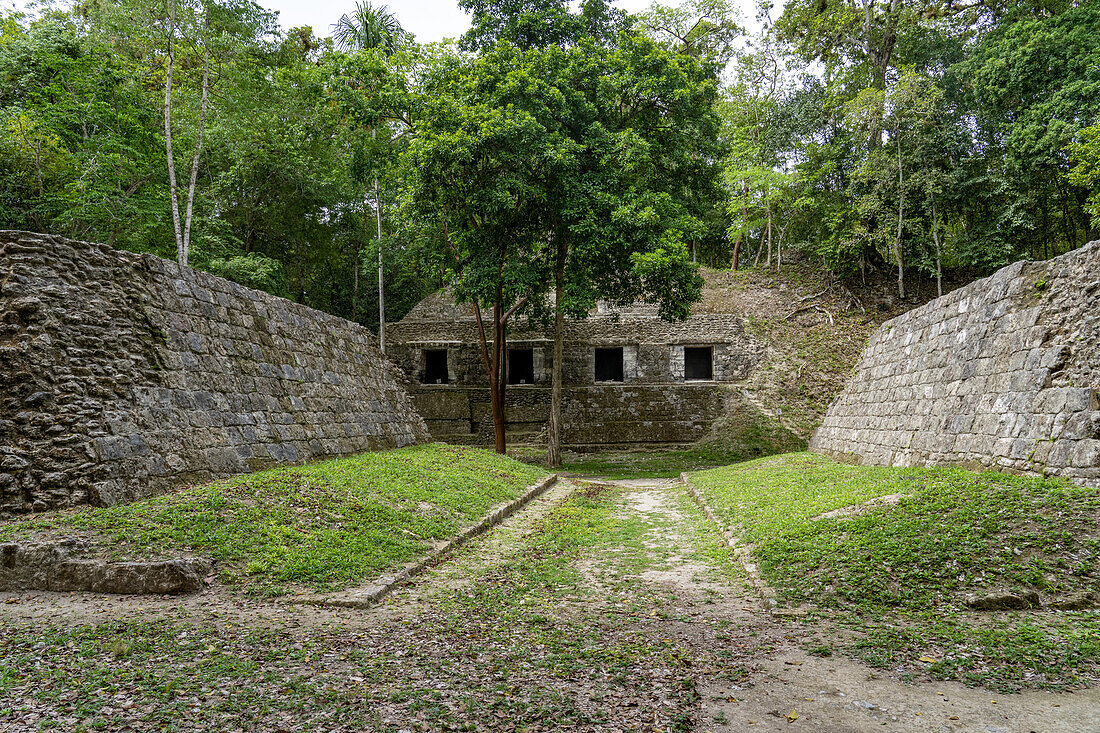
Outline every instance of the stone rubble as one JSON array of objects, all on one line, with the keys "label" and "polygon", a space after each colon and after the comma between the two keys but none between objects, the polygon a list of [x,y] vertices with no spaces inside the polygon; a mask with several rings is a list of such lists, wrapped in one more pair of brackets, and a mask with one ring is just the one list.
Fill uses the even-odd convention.
[{"label": "stone rubble", "polygon": [[74,559],[85,548],[78,540],[70,540],[52,543],[8,543],[0,545],[0,591],[36,590],[61,592],[70,591],[123,594],[180,594],[194,592],[203,588],[203,578],[209,574],[211,567],[209,561],[198,558],[181,558],[161,561],[139,562],[114,562]]}]

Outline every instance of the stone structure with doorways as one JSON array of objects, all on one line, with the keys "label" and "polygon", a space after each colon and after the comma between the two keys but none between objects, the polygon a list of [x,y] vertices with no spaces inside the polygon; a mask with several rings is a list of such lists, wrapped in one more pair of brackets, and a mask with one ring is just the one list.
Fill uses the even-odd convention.
[{"label": "stone structure with doorways", "polygon": [[[721,387],[742,382],[761,358],[762,349],[745,331],[740,317],[726,313],[699,313],[680,323],[660,320],[655,307],[640,305],[617,309],[601,306],[586,319],[567,321],[563,365],[563,444],[575,448],[687,444],[705,437],[715,419],[726,415],[729,392]],[[455,303],[445,290],[423,300],[404,319],[387,327],[387,355],[404,371],[412,398],[435,438],[452,442],[491,443],[493,428],[488,386],[472,307]],[[506,418],[511,441],[538,440],[544,433],[550,410],[553,345],[553,329],[519,321],[508,336]]]}]

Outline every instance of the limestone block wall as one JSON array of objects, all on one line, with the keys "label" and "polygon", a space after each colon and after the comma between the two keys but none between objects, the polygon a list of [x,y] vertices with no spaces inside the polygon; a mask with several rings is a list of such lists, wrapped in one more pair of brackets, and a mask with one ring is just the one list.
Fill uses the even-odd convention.
[{"label": "limestone block wall", "polygon": [[[563,387],[563,442],[570,447],[578,448],[695,442],[705,436],[715,420],[725,415],[723,388],[714,383],[662,384],[635,384]],[[470,442],[490,443],[494,435],[488,390],[481,387],[411,385],[410,391],[433,436],[441,440],[458,440],[465,435],[472,436]],[[544,431],[549,419],[551,393],[547,387],[511,385],[507,390],[505,417],[508,430],[518,436],[530,436]]]},{"label": "limestone block wall", "polygon": [[0,231],[0,515],[87,503],[111,504],[165,491],[175,486],[284,463],[405,445],[428,439],[427,430],[404,390],[402,373],[378,352],[373,334],[358,325],[153,256],[115,251],[106,246],[17,231]]},{"label": "limestone block wall", "polygon": [[872,465],[915,465],[958,464],[1067,477],[1086,485],[1100,486],[1100,242],[1095,242],[1047,262],[1019,262],[886,323],[873,335],[850,382],[831,406],[810,443],[810,449],[839,456],[852,456]]},{"label": "limestone block wall", "polygon": [[[563,353],[563,442],[572,448],[694,442],[705,436],[716,419],[724,415],[723,387],[744,380],[761,359],[762,348],[745,333],[741,318],[732,314],[700,314],[678,323],[657,319],[655,309],[642,306],[623,316],[596,314],[585,320],[567,320]],[[406,375],[408,389],[434,437],[449,441],[491,442],[492,434],[491,406],[475,322],[471,314],[443,298],[430,298],[419,305],[403,321],[387,325],[387,353]],[[521,322],[507,340],[509,348],[532,349],[535,383],[507,387],[505,417],[508,430],[519,440],[544,431],[549,419],[553,362],[553,331]],[[699,382],[684,380],[684,346],[712,346],[713,381]],[[595,382],[595,349],[601,347],[623,348],[623,382]],[[449,384],[421,384],[425,349],[446,350]]]}]

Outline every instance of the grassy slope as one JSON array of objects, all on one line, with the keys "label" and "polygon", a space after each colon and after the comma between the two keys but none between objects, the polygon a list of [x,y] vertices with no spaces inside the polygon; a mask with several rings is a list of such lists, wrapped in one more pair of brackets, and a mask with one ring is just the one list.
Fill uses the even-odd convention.
[{"label": "grassy slope", "polygon": [[[740,404],[733,409],[732,417],[756,413],[755,422],[767,423],[781,410],[783,426],[806,439],[820,422],[830,401],[840,392],[873,329],[896,311],[863,310],[845,287],[820,268],[804,264],[784,267],[780,274],[763,267],[734,271],[707,270],[703,301],[693,308],[697,312],[735,313],[744,320],[746,335],[758,345],[761,358],[742,387],[767,411],[761,414],[756,405]],[[719,441],[739,433],[736,423],[716,433],[713,439]]]},{"label": "grassy slope", "polygon": [[[848,650],[879,666],[1009,689],[1023,685],[1060,687],[1077,683],[1100,672],[1100,614],[1093,611],[977,613],[966,610],[965,596],[996,589],[1039,591],[1046,601],[1096,589],[1100,563],[1100,491],[1053,481],[949,468],[883,468],[850,466],[809,454],[788,454],[694,474],[692,478],[727,524],[753,545],[764,575],[787,604],[812,604],[820,613],[857,632]],[[898,504],[874,506],[854,517],[814,519],[826,512],[888,494],[903,494]]]},{"label": "grassy slope", "polygon": [[302,583],[319,590],[355,585],[385,570],[396,568],[428,550],[433,540],[446,539],[473,522],[497,504],[515,498],[546,472],[483,450],[435,444],[421,446],[245,475],[126,505],[47,513],[0,527],[0,538],[82,536],[93,543],[93,553],[115,559],[161,557],[192,553],[218,560],[221,579],[267,593],[284,592],[283,583]]},{"label": "grassy slope", "polygon": [[[761,358],[742,387],[753,396],[754,406],[743,405],[733,410],[735,418],[744,409],[758,406],[765,411],[755,421],[761,421],[781,411],[783,425],[802,438],[808,438],[821,420],[831,400],[839,393],[857,362],[870,335],[882,323],[936,297],[934,282],[916,278],[907,283],[908,299],[900,302],[896,297],[896,284],[886,270],[870,273],[866,282],[860,276],[841,281],[816,263],[800,257],[786,258],[780,271],[762,265],[734,271],[704,269],[706,284],[701,302],[693,307],[693,312],[736,313],[744,319],[747,335],[764,347]],[[958,287],[973,279],[961,272],[959,278],[946,277],[945,292]],[[726,428],[725,435],[737,435],[737,423]]]}]

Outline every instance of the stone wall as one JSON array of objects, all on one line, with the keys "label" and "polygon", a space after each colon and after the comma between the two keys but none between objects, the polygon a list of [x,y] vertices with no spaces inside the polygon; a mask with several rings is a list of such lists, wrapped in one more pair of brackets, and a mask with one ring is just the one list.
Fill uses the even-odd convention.
[{"label": "stone wall", "polygon": [[852,379],[834,402],[810,444],[811,449],[837,456],[851,456],[872,465],[918,465],[953,464],[1068,477],[1086,485],[1100,486],[1100,242],[1096,242],[1047,262],[1019,262],[884,324],[871,339]]},{"label": "stone wall", "polygon": [[402,385],[402,374],[378,352],[371,332],[342,319],[152,256],[116,251],[106,246],[23,232],[0,231],[0,515],[87,503],[111,504],[166,491],[175,486],[286,463],[405,445],[429,438]]},{"label": "stone wall", "polygon": [[[616,311],[602,310],[587,319],[566,321],[563,366],[563,443],[574,448],[691,443],[705,437],[716,419],[725,415],[725,387],[742,382],[761,359],[763,348],[745,333],[741,317],[726,313],[697,314],[682,322],[661,321],[652,307],[634,306]],[[443,292],[421,302],[406,318],[387,327],[388,354],[405,374],[415,405],[437,440],[491,443],[493,431],[489,393],[472,309],[457,305]],[[535,382],[507,386],[505,420],[512,440],[533,439],[545,429],[549,416],[553,355],[552,330],[520,321],[507,340],[509,349],[532,349]],[[710,346],[713,350],[713,380],[684,381],[684,346]],[[619,383],[595,381],[595,350],[599,347],[623,347],[623,381]],[[422,384],[425,350],[447,350],[449,384]]]}]

